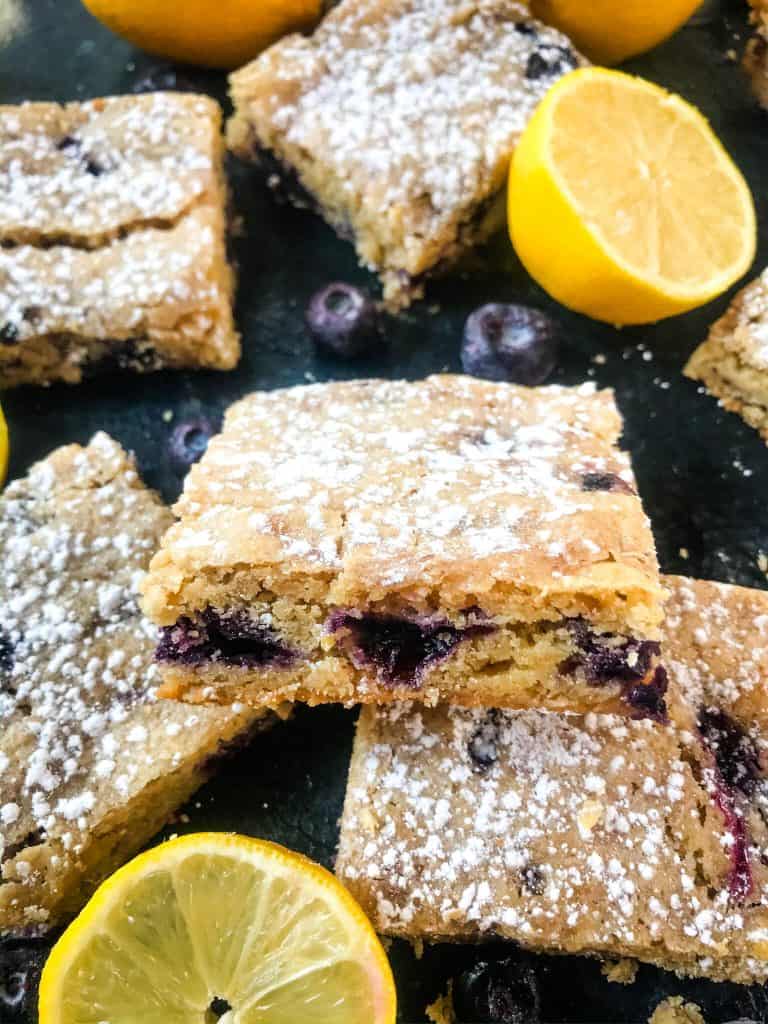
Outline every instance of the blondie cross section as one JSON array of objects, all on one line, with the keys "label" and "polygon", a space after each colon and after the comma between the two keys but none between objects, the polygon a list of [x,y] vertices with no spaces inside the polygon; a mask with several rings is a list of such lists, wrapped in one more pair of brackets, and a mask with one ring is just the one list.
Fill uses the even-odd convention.
[{"label": "blondie cross section", "polygon": [[768,978],[768,762],[768,592],[671,577],[664,651],[674,697],[669,725],[594,714],[583,716],[409,705],[361,709],[342,822],[337,871],[382,933],[419,941],[511,939],[533,950],[642,960],[684,974],[762,985]]},{"label": "blondie cross section", "polygon": [[249,709],[197,708],[155,699],[154,630],[139,612],[136,587],[171,515],[141,483],[132,462],[115,441],[99,433],[85,449],[74,445],[59,449],[32,468],[28,476],[9,485],[0,499],[0,549],[3,553],[0,592],[0,934],[52,927],[78,912],[99,882],[144,845],[212,772],[218,755],[273,720]]},{"label": "blondie cross section", "polygon": [[664,719],[666,678],[660,659],[661,588],[649,524],[642,510],[628,458],[616,447],[622,424],[611,393],[589,387],[531,389],[446,374],[415,382],[352,381],[253,394],[229,409],[223,429],[188,478],[176,511],[179,521],[169,530],[144,582],[144,608],[163,631],[158,652],[164,695],[199,702],[243,702],[259,708],[287,700],[356,703],[414,699],[428,703],[613,711]]},{"label": "blondie cross section", "polygon": [[238,362],[240,348],[231,309],[235,278],[226,257],[226,200],[220,108],[208,97],[161,93],[66,104],[36,103],[0,107],[0,388],[63,381],[74,383],[102,368],[146,370],[170,367],[230,369]]},{"label": "blondie cross section", "polygon": [[242,158],[274,166],[289,189],[301,188],[300,202],[315,206],[339,234],[354,241],[360,262],[381,275],[386,303],[397,309],[423,293],[425,277],[450,269],[465,252],[504,224],[504,192],[511,156],[534,109],[555,80],[584,62],[564,35],[532,18],[526,4],[508,0],[345,0],[327,16],[312,36],[290,35],[230,78],[235,114],[228,128],[229,146]]}]

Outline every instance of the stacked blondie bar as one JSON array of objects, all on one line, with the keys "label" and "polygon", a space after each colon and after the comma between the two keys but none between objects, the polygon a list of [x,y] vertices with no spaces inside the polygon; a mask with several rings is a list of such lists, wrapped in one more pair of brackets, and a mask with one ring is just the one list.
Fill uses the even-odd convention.
[{"label": "stacked blondie bar", "polygon": [[611,394],[588,387],[527,389],[463,377],[439,376],[416,382],[365,381],[318,385],[249,396],[229,410],[224,427],[188,479],[172,525],[142,584],[145,610],[162,629],[157,653],[163,695],[200,705],[244,704],[258,711],[286,700],[362,704],[341,829],[337,870],[384,933],[419,940],[511,938],[532,949],[636,958],[686,974],[747,982],[768,979],[768,786],[764,772],[768,722],[768,594],[716,584],[659,577],[653,542],[628,459],[616,446],[622,424]]}]

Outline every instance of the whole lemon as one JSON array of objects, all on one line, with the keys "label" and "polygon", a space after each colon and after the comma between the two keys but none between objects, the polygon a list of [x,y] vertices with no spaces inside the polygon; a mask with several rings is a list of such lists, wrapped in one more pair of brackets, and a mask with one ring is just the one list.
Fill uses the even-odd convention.
[{"label": "whole lemon", "polygon": [[323,0],[186,0],[182,3],[170,3],[166,0],[82,0],[87,9],[106,26],[138,47],[151,53],[172,60],[219,68],[233,68],[245,63],[286,33],[311,28],[321,15]]},{"label": "whole lemon", "polygon": [[701,0],[604,0],[532,0],[531,9],[535,16],[561,30],[573,40],[577,47],[596,63],[615,64],[651,49],[665,40],[681,27],[701,4]]}]

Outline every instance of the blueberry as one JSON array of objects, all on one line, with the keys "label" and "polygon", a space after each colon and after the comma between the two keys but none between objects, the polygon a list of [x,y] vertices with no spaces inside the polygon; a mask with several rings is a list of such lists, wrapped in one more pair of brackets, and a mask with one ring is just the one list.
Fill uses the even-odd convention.
[{"label": "blueberry", "polygon": [[380,337],[377,306],[365,293],[353,286],[342,282],[335,282],[314,294],[309,303],[306,314],[306,325],[311,336],[317,345],[339,356],[352,357],[362,354]]},{"label": "blueberry", "polygon": [[49,946],[45,940],[37,939],[9,939],[0,940],[0,1020],[5,1024],[17,1024],[33,1019],[35,994]]},{"label": "blueberry", "polygon": [[487,304],[474,311],[466,321],[461,352],[461,363],[466,373],[489,380],[504,381],[530,386],[541,384],[550,374],[556,366],[559,350],[558,330],[556,324],[544,313],[524,306],[505,304]]},{"label": "blueberry", "polygon": [[19,336],[19,328],[13,323],[9,321],[0,326],[0,344],[8,346],[13,346],[18,342]]},{"label": "blueberry", "polygon": [[635,490],[625,481],[619,475],[612,473],[606,473],[590,472],[583,475],[581,481],[581,486],[584,491],[601,491],[630,494],[636,494]]},{"label": "blueberry", "polygon": [[375,666],[387,684],[406,686],[418,689],[423,675],[428,667],[445,659],[464,639],[493,632],[494,626],[477,624],[459,628],[447,622],[421,622],[394,615],[377,613],[358,614],[351,612],[337,611],[330,616],[327,625],[329,632],[344,631],[348,633],[352,656],[356,663]]},{"label": "blueberry", "polygon": [[578,67],[578,62],[573,51],[566,47],[553,44],[542,44],[530,54],[527,62],[525,75],[528,80],[538,80],[542,78],[559,76]]},{"label": "blueberry", "polygon": [[76,137],[68,134],[63,136],[56,145],[56,149],[61,152],[72,150],[75,151],[79,151],[81,147],[81,141]]},{"label": "blueberry", "polygon": [[0,673],[8,673],[12,672],[14,659],[13,654],[13,645],[11,640],[6,631],[0,625]]},{"label": "blueberry", "polygon": [[625,684],[623,691],[623,699],[636,713],[633,717],[653,720],[665,724],[667,720],[667,706],[665,697],[668,687],[668,676],[664,667],[659,665],[655,669],[651,682],[640,685]]},{"label": "blueberry", "polygon": [[486,1024],[540,1024],[540,999],[535,976],[530,967],[511,958],[494,961],[479,961],[456,979],[453,991],[456,1016],[463,1023],[482,1022]]},{"label": "blueberry", "polygon": [[130,91],[135,94],[168,91],[181,92],[196,92],[200,91],[190,78],[177,70],[173,65],[166,64],[156,66],[148,70],[135,80]]},{"label": "blueberry", "polygon": [[519,34],[529,36],[537,36],[538,34],[536,28],[532,23],[523,21],[514,22],[514,28]]},{"label": "blueberry", "polygon": [[85,161],[85,168],[87,173],[95,177],[100,177],[105,171],[105,167],[92,157],[87,157]]},{"label": "blueberry", "polygon": [[545,879],[541,868],[534,864],[529,864],[523,870],[521,874],[522,884],[526,892],[535,895],[542,895],[545,890]]},{"label": "blueberry", "polygon": [[473,734],[467,745],[468,753],[476,771],[485,772],[498,760],[498,716],[495,711],[491,710],[484,721]]},{"label": "blueberry", "polygon": [[177,424],[172,433],[169,442],[169,447],[173,466],[176,471],[182,474],[186,473],[190,466],[200,460],[207,449],[210,440],[216,431],[212,421],[205,417],[192,417]]},{"label": "blueberry", "polygon": [[245,610],[219,612],[211,608],[207,608],[193,617],[182,617],[175,625],[162,629],[155,657],[159,661],[196,666],[213,661],[244,667],[268,665],[287,665],[295,660],[296,654],[283,643],[275,631],[267,625],[254,621]]},{"label": "blueberry", "polygon": [[730,787],[749,797],[753,794],[761,774],[759,752],[753,740],[737,722],[721,709],[714,707],[700,709],[698,717],[698,727],[705,744],[714,757],[722,779]]}]

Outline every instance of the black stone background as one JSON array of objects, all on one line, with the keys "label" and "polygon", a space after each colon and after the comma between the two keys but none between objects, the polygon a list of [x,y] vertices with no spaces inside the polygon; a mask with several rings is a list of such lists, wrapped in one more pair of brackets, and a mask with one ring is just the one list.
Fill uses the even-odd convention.
[{"label": "black stone background", "polygon": [[[367,361],[351,364],[318,357],[304,332],[302,314],[309,295],[332,278],[373,287],[374,281],[356,266],[353,250],[312,214],[277,205],[258,171],[232,164],[235,203],[247,231],[234,245],[241,276],[236,313],[245,344],[240,368],[229,374],[167,372],[144,377],[116,373],[81,386],[10,392],[3,399],[12,437],[10,477],[19,476],[57,444],[86,441],[96,429],[106,430],[135,452],[146,482],[172,500],[182,485],[171,466],[166,444],[174,422],[201,412],[218,416],[233,400],[255,389],[358,376],[418,377],[442,370],[457,370],[462,324],[473,307],[488,301],[524,302],[549,310],[562,322],[566,345],[552,381],[575,385],[588,379],[615,388],[626,422],[624,444],[632,454],[643,498],[652,519],[663,570],[765,588],[768,582],[757,557],[768,550],[768,452],[758,435],[680,375],[686,358],[727,305],[729,294],[698,311],[654,326],[616,330],[558,308],[526,275],[503,235],[469,259],[465,272],[430,287],[427,299],[388,324],[387,345]],[[298,710],[294,718],[234,757],[185,809],[187,817],[166,831],[233,830],[278,841],[332,865],[355,715],[336,707]],[[742,0],[724,0],[721,15],[710,24],[691,26],[629,68],[693,100],[709,118],[753,187],[761,228],[758,270],[768,262],[768,116],[758,109],[734,60],[746,39],[746,8]],[[97,24],[75,0],[26,0],[27,29],[0,48],[0,102],[78,99],[125,91],[157,61],[132,49]],[[594,962],[575,958],[537,957],[532,959],[541,985],[545,1021],[574,1023],[645,1022],[653,1007],[666,995],[684,994],[702,1005],[708,1024],[718,1024],[742,1016],[768,1022],[768,990],[681,980],[645,966],[632,987],[608,983]],[[444,946],[427,949],[421,960],[402,942],[389,949],[399,988],[401,1022],[424,1022],[426,1005],[445,989],[446,980],[494,950]],[[32,945],[0,948],[0,972],[42,952]],[[225,101],[224,75],[191,71],[200,88]],[[0,1024],[35,1021],[32,997],[25,1011],[0,1006]]]}]

